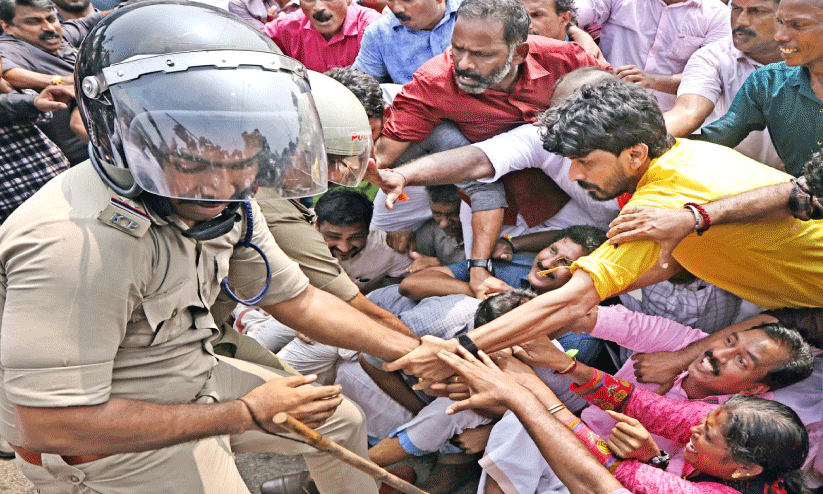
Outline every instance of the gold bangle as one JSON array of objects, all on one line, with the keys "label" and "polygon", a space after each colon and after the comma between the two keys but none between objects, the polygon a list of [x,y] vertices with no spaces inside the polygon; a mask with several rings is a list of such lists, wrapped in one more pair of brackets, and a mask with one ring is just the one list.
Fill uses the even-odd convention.
[{"label": "gold bangle", "polygon": [[58,86],[62,84],[63,80],[63,76],[57,75],[51,79],[50,84],[53,85]]},{"label": "gold bangle", "polygon": [[574,370],[576,368],[577,362],[576,358],[575,357],[571,357],[572,359],[571,363],[562,371],[554,371],[555,374],[562,375],[567,374]]},{"label": "gold bangle", "polygon": [[557,404],[549,408],[548,411],[553,415],[566,408],[564,404],[560,403],[562,404]]}]

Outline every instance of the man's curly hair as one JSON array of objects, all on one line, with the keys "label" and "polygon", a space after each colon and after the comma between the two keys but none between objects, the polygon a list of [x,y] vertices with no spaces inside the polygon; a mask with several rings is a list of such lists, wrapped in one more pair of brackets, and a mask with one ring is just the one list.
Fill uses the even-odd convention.
[{"label": "man's curly hair", "polygon": [[819,199],[823,198],[823,151],[818,151],[812,155],[811,159],[804,165],[804,175],[806,179],[808,187],[812,195],[816,196]]},{"label": "man's curly hair", "polygon": [[583,157],[599,149],[618,156],[622,151],[642,142],[648,146],[650,159],[659,157],[674,145],[674,138],[667,132],[664,120],[655,98],[636,84],[608,79],[597,83],[583,86],[566,100],[544,112],[541,118],[544,147],[549,152],[571,158]]}]

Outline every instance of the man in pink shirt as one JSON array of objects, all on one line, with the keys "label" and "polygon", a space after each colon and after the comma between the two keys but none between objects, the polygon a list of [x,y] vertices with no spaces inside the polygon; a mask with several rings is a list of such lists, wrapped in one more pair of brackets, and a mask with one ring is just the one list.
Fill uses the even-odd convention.
[{"label": "man in pink shirt", "polygon": [[655,96],[662,111],[669,111],[674,103],[682,72],[690,56],[699,48],[717,40],[731,36],[729,8],[718,0],[575,0],[578,11],[577,18],[579,25],[602,24],[600,46],[606,59],[615,67],[615,72],[622,80],[639,84]]},{"label": "man in pink shirt", "polygon": [[[772,390],[795,384],[813,372],[811,349],[797,332],[774,322],[765,327],[753,325],[774,319],[758,316],[723,330],[726,339],[717,339],[681,373],[665,395],[677,400],[700,400],[715,404],[721,404],[734,393],[773,399]],[[485,494],[536,492],[540,494],[557,494],[567,492],[557,480],[526,431],[513,415],[508,414],[493,428],[482,463],[485,473]],[[665,349],[676,350],[709,336],[698,329],[688,327],[667,319],[633,312],[618,305],[610,307],[597,307],[571,330],[588,332],[597,337],[604,338],[636,351],[651,352]],[[605,437],[617,422],[597,407],[588,407],[579,416],[591,429]],[[681,444],[653,434],[655,443],[671,457],[667,470],[680,474],[684,464]],[[632,361],[628,361],[614,376],[653,392],[658,386],[638,383]],[[518,354],[524,361],[531,357],[540,359],[540,346],[523,345],[527,352]],[[545,363],[528,361],[531,366],[546,367]]]},{"label": "man in pink shirt", "polygon": [[369,24],[379,18],[380,14],[374,10],[355,4],[350,0],[301,0],[299,11],[279,16],[265,25],[262,30],[275,41],[285,55],[295,58],[311,70],[323,72],[333,67],[346,67],[352,65],[358,53],[364,30]]}]

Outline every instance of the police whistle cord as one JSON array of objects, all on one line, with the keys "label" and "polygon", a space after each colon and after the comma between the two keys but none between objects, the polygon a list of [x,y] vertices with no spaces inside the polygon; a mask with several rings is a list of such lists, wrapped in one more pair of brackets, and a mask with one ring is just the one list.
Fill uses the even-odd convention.
[{"label": "police whistle cord", "polygon": [[274,416],[273,423],[292,432],[306,440],[305,442],[317,449],[328,453],[342,461],[368,474],[372,477],[406,494],[428,494],[428,493],[401,479],[369,460],[365,459],[334,442],[297,420],[282,411]]}]

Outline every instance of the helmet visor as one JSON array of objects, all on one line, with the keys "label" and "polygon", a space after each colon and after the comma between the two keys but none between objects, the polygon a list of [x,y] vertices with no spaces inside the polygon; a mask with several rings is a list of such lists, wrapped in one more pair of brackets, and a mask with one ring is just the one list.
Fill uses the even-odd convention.
[{"label": "helmet visor", "polygon": [[366,172],[372,148],[372,140],[369,132],[359,132],[350,128],[333,128],[323,127],[323,131],[326,145],[328,164],[328,180],[341,186],[355,187],[361,182]]},{"label": "helmet visor", "polygon": [[258,68],[242,66],[231,70],[203,67],[175,73],[151,73],[110,88],[118,119],[118,129],[128,166],[138,184],[146,191],[169,198],[223,201],[281,199],[316,195],[326,190],[327,172],[322,135],[316,111],[305,80],[285,72],[265,71]]}]

